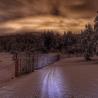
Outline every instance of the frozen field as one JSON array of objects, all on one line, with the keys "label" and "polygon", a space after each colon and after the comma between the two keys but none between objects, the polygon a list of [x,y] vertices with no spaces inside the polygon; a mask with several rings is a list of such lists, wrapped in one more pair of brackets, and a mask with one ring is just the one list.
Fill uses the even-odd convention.
[{"label": "frozen field", "polygon": [[15,66],[13,65],[15,65],[12,59],[12,55],[8,53],[0,53],[0,87],[1,85],[1,84],[5,83],[13,78],[15,74],[14,75],[15,71]]},{"label": "frozen field", "polygon": [[14,81],[9,82],[8,84],[0,88],[0,98],[98,98],[98,59],[95,60],[90,62],[86,62],[81,58],[77,57],[79,58],[74,58],[64,59],[51,65],[39,70],[35,71],[35,72],[17,79]]}]

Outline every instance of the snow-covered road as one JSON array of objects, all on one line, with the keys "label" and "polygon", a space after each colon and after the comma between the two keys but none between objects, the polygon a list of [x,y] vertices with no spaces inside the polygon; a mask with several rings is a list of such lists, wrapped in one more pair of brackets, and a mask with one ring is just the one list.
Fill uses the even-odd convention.
[{"label": "snow-covered road", "polygon": [[68,59],[64,59],[52,65],[46,67],[42,69],[36,71],[28,75],[24,76],[21,77],[14,80],[9,83],[8,83],[4,86],[0,88],[0,98],[98,98],[98,62],[94,61],[90,62],[86,62],[82,60],[84,58],[72,58]]}]

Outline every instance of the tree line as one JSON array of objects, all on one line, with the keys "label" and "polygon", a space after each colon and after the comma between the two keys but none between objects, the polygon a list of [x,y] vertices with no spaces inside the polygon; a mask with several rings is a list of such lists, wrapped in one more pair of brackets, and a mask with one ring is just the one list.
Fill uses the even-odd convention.
[{"label": "tree line", "polygon": [[66,32],[63,33],[65,34],[61,34],[53,31],[34,32],[25,33],[21,32],[19,34],[12,35],[0,36],[0,51],[15,53],[16,52],[21,52],[25,51],[45,53],[56,52],[65,53],[63,54],[68,54],[79,55],[77,54],[84,56],[86,60],[91,60],[91,57],[96,54],[98,54],[97,46],[98,42],[98,37],[97,30],[98,32],[97,27],[95,23],[95,28],[93,28],[93,26],[89,24],[87,25],[86,25],[84,30],[79,33],[74,33],[70,31]]},{"label": "tree line", "polygon": [[80,34],[75,34],[71,32],[68,32],[61,35],[61,34],[51,31],[46,31],[48,32],[33,32],[20,34],[10,35],[4,36],[0,36],[0,51],[14,52],[18,51],[17,52],[25,51],[38,52],[48,53],[49,52],[58,52],[71,53],[75,53],[73,52],[78,51],[79,47],[80,38]]}]

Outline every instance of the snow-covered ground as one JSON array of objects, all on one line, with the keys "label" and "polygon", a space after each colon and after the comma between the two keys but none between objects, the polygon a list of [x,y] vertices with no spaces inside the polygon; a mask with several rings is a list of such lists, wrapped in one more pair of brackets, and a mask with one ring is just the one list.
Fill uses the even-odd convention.
[{"label": "snow-covered ground", "polygon": [[9,53],[0,53],[0,87],[1,85],[2,84],[9,81],[10,80],[14,77],[15,73],[15,65],[12,59],[12,55]]},{"label": "snow-covered ground", "polygon": [[98,59],[96,59],[90,62],[85,62],[83,58],[79,58],[79,57],[77,58],[66,58],[57,62],[56,63],[39,70],[36,71],[30,74],[14,80],[10,82],[6,85],[1,87],[0,90],[0,98],[98,98],[98,63]]},{"label": "snow-covered ground", "polygon": [[[58,59],[58,55],[56,54],[39,54],[35,55],[35,58],[30,57],[28,56],[24,53],[19,53],[18,62],[19,62],[18,66],[19,64],[18,74],[22,75],[26,73],[28,70],[28,72],[32,72],[33,67],[34,69],[38,69],[48,65],[51,63],[53,63],[57,61]],[[3,52],[4,53],[0,53],[0,85],[1,85],[7,82],[13,78],[15,77],[15,63],[13,59],[13,55],[12,54]],[[34,59],[34,61],[32,60]]]}]

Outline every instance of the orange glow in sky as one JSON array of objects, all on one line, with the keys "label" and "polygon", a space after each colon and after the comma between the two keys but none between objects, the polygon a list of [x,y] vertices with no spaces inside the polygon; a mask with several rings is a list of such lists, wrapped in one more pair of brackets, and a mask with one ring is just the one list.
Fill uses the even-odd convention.
[{"label": "orange glow in sky", "polygon": [[[0,29],[2,29],[2,28],[6,30],[10,33],[21,31],[35,31],[46,30],[50,30],[57,31],[63,33],[64,31],[68,31],[79,32],[83,29],[84,29],[84,28],[86,24],[91,22],[93,20],[81,19],[73,19],[69,18],[69,20],[67,17],[67,19],[63,17],[46,16],[37,16],[35,17],[29,17],[16,20],[12,21],[10,21],[3,23],[0,25]],[[5,34],[6,32],[6,31],[4,32]]]},{"label": "orange glow in sky", "polygon": [[96,11],[98,10],[98,0],[61,0],[0,0],[0,35],[10,33],[14,33],[24,31],[24,32],[31,31],[47,30],[51,30],[61,32],[68,31],[79,32],[84,28],[86,24],[91,23],[92,25],[93,20],[96,15]]}]

